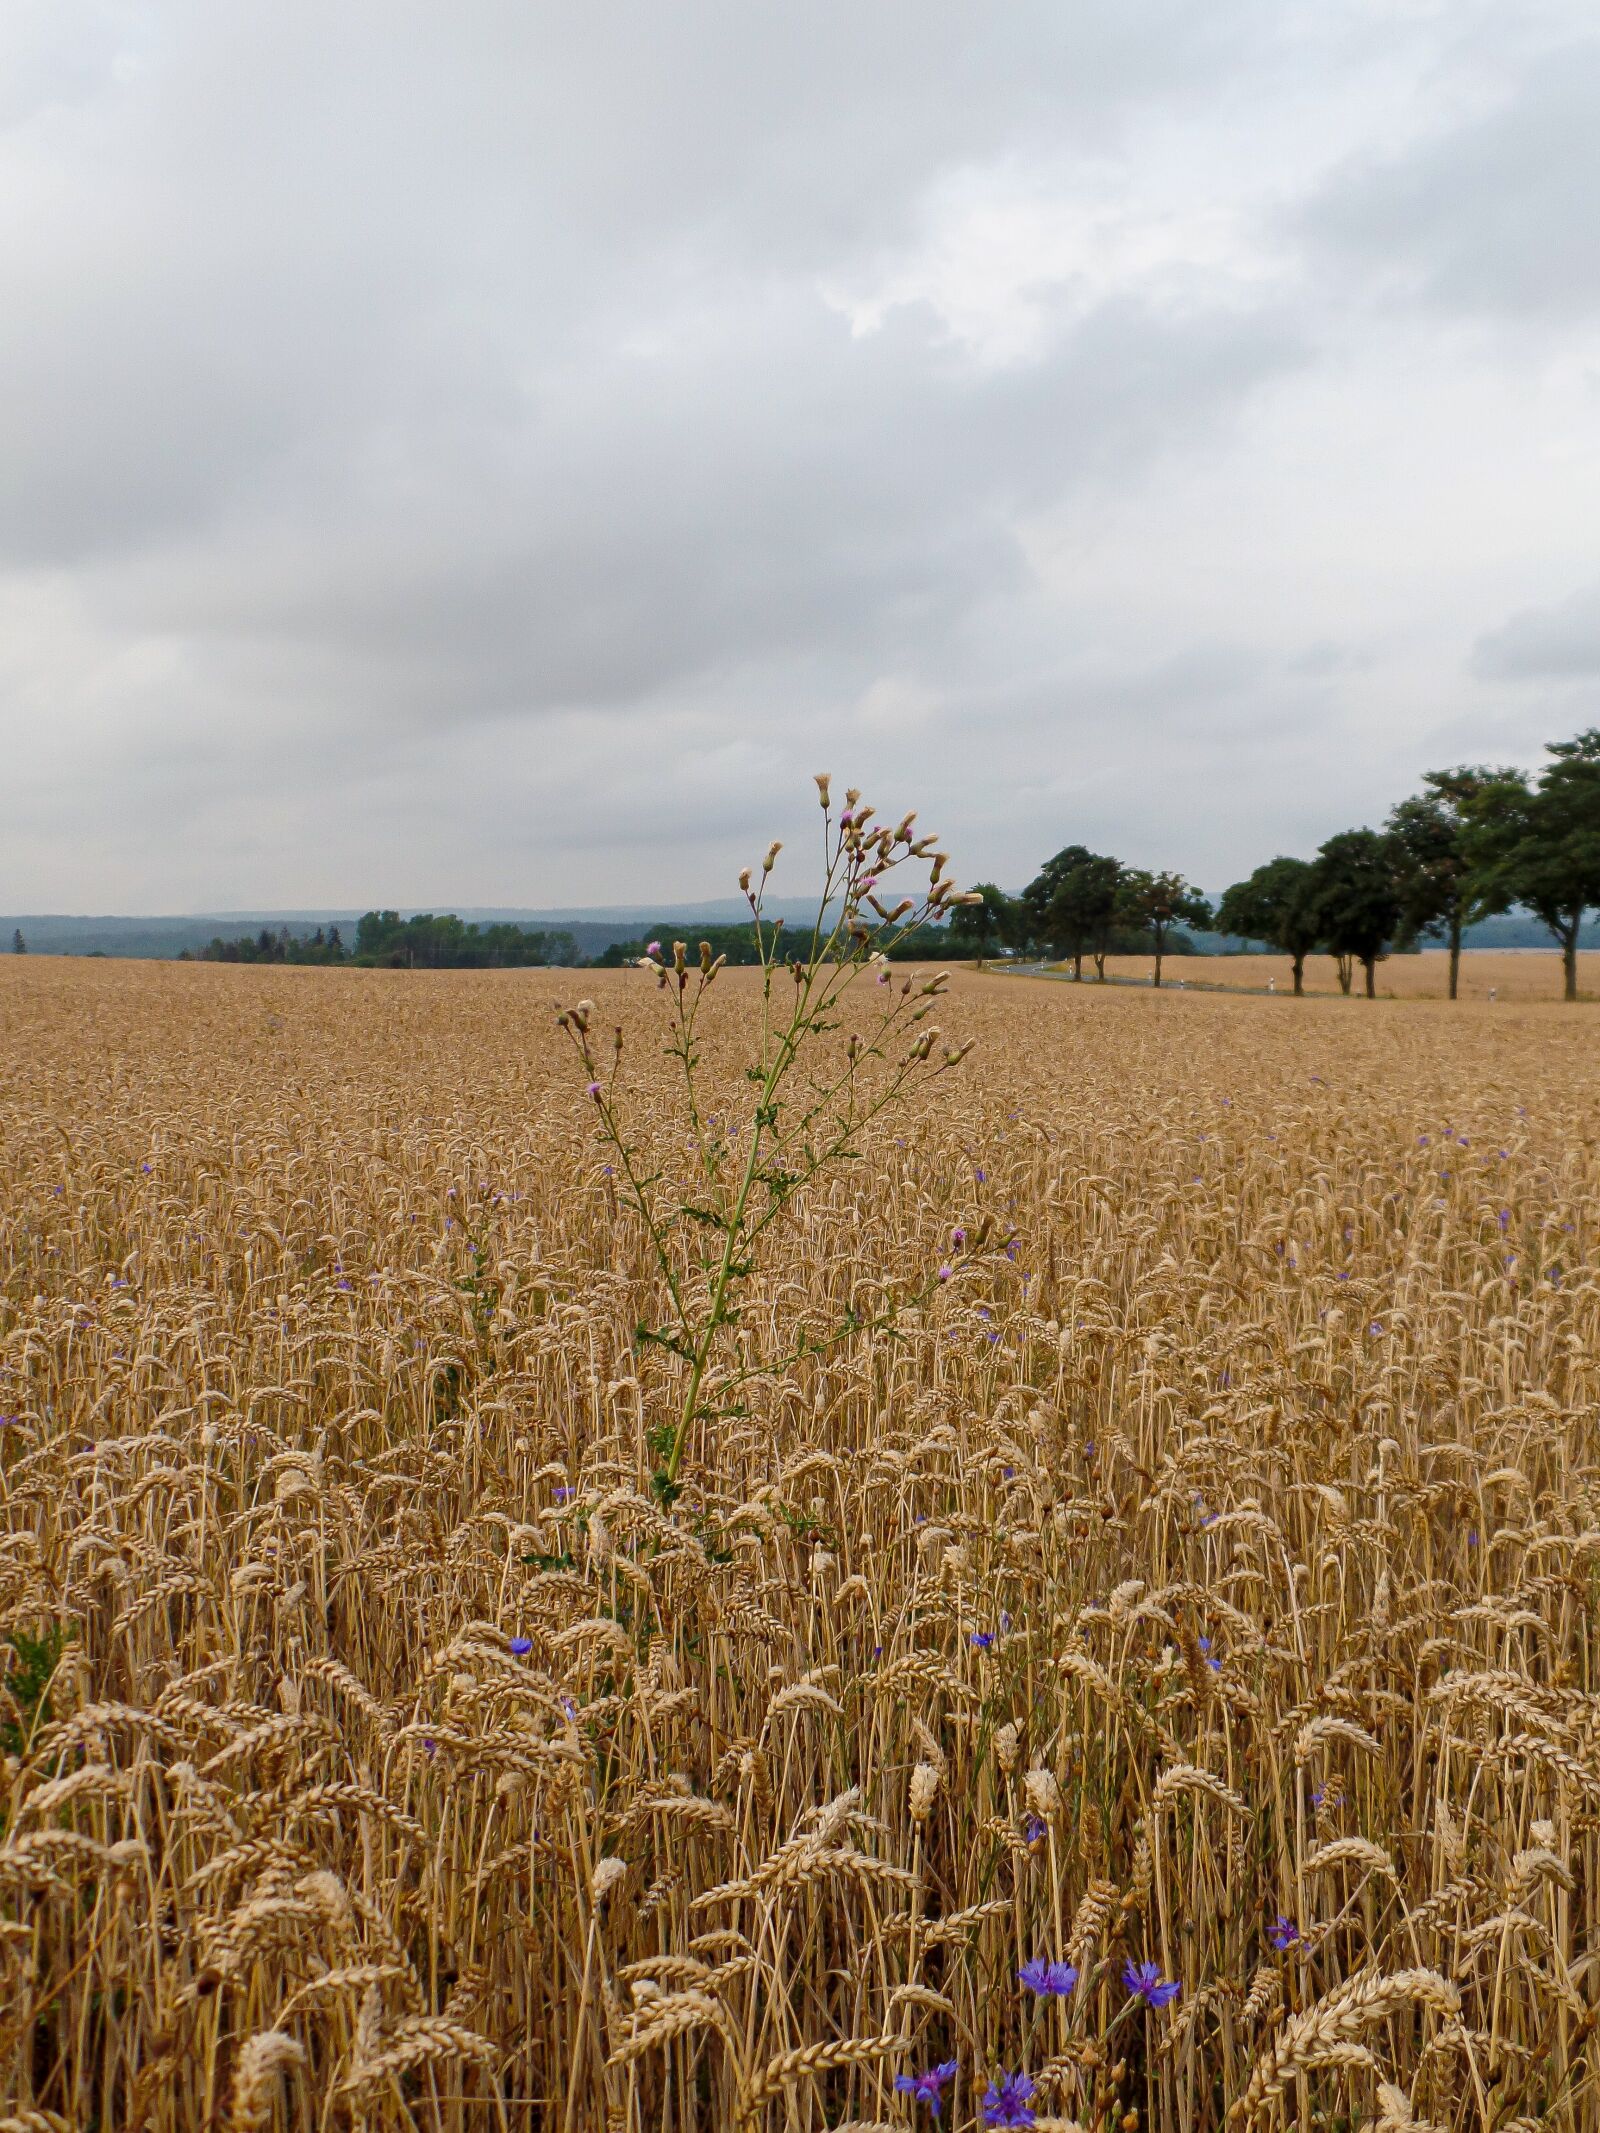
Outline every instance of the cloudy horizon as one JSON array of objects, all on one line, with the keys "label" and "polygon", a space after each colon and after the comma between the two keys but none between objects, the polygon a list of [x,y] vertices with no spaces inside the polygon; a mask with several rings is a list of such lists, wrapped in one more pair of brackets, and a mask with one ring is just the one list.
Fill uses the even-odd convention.
[{"label": "cloudy horizon", "polygon": [[1600,721],[1600,196],[1593,181],[1600,43],[1589,4],[1476,0],[1105,0],[986,13],[946,0],[764,11],[727,5],[237,6],[26,0],[0,20],[0,450],[0,733],[7,795],[0,908],[26,911],[590,906],[717,897],[774,833],[793,840],[787,894],[807,890],[817,768],[942,832],[960,877],[1020,885],[1051,850],[1075,840],[1215,886],[1385,812],[1429,766],[1539,761],[1542,743]]}]

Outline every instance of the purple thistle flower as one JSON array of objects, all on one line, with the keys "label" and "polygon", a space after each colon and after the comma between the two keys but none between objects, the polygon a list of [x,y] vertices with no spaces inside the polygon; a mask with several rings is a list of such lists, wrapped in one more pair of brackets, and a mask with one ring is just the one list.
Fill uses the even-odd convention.
[{"label": "purple thistle flower", "polygon": [[1150,1961],[1135,1965],[1131,1960],[1124,1965],[1123,1982],[1131,1996],[1142,2000],[1152,2009],[1164,2008],[1178,1996],[1182,1985],[1177,1981],[1166,1981],[1161,1978],[1158,1965]]},{"label": "purple thistle flower", "polygon": [[1295,1923],[1283,1914],[1277,1914],[1274,1925],[1269,1929],[1269,1938],[1277,1951],[1283,1953],[1300,1941],[1301,1936]]},{"label": "purple thistle flower", "polygon": [[601,1097],[603,1092],[600,1082],[593,1080],[587,1084],[586,1093],[592,1098],[598,1101]]},{"label": "purple thistle flower", "polygon": [[662,953],[662,943],[658,940],[653,940],[646,944],[646,953],[653,957],[659,958]]},{"label": "purple thistle flower", "polygon": [[928,2104],[935,2119],[941,2114],[941,2090],[959,2072],[959,2062],[951,2059],[916,2075],[896,2075],[894,2086],[897,2092],[911,2096]]},{"label": "purple thistle flower", "polygon": [[937,1280],[942,1283],[949,1281],[952,1274],[952,1269],[947,1263],[938,1267]]},{"label": "purple thistle flower", "polygon": [[532,1640],[526,1637],[517,1636],[510,1639],[507,1648],[511,1655],[518,1657],[524,1657],[532,1651]]},{"label": "purple thistle flower", "polygon": [[1021,1966],[1017,1974],[1020,1982],[1029,1990],[1039,1996],[1055,1996],[1064,1997],[1071,1994],[1079,1979],[1079,1970],[1069,1962],[1035,1958]]},{"label": "purple thistle flower", "polygon": [[1033,2127],[1036,2123],[1036,2115],[1029,2103],[1035,2087],[1034,2080],[1024,2072],[1008,2073],[1001,2071],[990,2084],[981,2103],[986,2127],[1017,2128]]}]

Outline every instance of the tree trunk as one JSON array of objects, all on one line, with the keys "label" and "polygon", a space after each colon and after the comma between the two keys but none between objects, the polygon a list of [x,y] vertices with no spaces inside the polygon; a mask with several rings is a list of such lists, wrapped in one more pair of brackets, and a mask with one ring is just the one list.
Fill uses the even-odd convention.
[{"label": "tree trunk", "polygon": [[1074,981],[1081,982],[1083,954],[1079,951],[1072,956]]},{"label": "tree trunk", "polygon": [[1449,949],[1449,986],[1448,997],[1452,1002],[1458,999],[1459,974],[1462,934],[1462,925],[1459,915],[1453,915],[1450,924]]},{"label": "tree trunk", "polygon": [[1577,948],[1582,914],[1580,909],[1563,931],[1562,946],[1564,981],[1564,1000],[1571,1003],[1577,1001]]},{"label": "tree trunk", "polygon": [[1159,989],[1162,983],[1162,967],[1164,944],[1164,928],[1158,925],[1153,928],[1154,952],[1154,965],[1153,982],[1154,988]]},{"label": "tree trunk", "polygon": [[1293,993],[1295,997],[1303,996],[1303,983],[1304,953],[1293,956]]},{"label": "tree trunk", "polygon": [[1375,957],[1367,957],[1363,959],[1365,974],[1365,996],[1369,999],[1375,999]]},{"label": "tree trunk", "polygon": [[1095,951],[1093,958],[1096,969],[1097,981],[1103,984],[1105,980],[1105,965],[1106,955],[1105,951]]},{"label": "tree trunk", "polygon": [[1338,977],[1342,994],[1348,996],[1351,990],[1353,975],[1353,960],[1349,955],[1341,954],[1336,957]]}]

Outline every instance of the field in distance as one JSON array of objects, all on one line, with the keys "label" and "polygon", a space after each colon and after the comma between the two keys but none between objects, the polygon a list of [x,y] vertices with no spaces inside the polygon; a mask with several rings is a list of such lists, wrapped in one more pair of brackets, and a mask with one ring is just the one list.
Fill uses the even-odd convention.
[{"label": "field in distance", "polygon": [[[1045,2123],[1195,2133],[1297,2124],[1600,2127],[1594,2051],[1600,1816],[1600,1288],[1595,1279],[1600,1053],[1593,1010],[1523,1003],[1557,960],[1512,955],[1498,1006],[1300,1002],[956,977],[937,1019],[978,1049],[787,1220],[742,1305],[747,1381],[694,1436],[670,1513],[650,1497],[648,1433],[671,1407],[679,1359],[638,1335],[666,1310],[551,1013],[587,991],[608,1051],[615,1022],[653,1167],[693,1165],[659,1040],[660,996],[643,973],[424,974],[0,960],[0,1639],[10,1640],[0,1718],[0,2097],[26,2126],[540,2129],[540,2133],[815,2133],[843,2126],[975,2128],[990,2084]],[[735,972],[710,995],[707,1047],[723,1120],[747,1115],[754,974]],[[938,1280],[956,1231],[985,1240],[968,1272]],[[850,1312],[859,1331],[765,1370]]]}]

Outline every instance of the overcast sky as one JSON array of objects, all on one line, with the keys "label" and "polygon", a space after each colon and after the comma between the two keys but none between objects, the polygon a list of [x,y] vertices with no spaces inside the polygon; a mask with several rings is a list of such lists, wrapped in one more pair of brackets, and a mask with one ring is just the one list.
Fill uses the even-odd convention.
[{"label": "overcast sky", "polygon": [[1060,844],[1077,840],[1220,887],[1262,860],[1380,816],[1428,766],[1538,758],[1540,742],[1600,720],[1600,20],[1593,0],[642,0],[261,0],[7,0],[0,21],[0,910],[148,911],[421,903],[561,905],[719,894],[775,832],[797,838],[783,889],[808,889],[816,768],[943,832],[960,878],[1019,884]]}]

